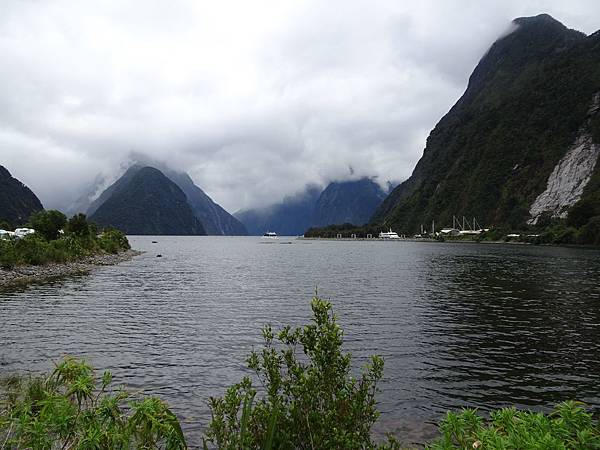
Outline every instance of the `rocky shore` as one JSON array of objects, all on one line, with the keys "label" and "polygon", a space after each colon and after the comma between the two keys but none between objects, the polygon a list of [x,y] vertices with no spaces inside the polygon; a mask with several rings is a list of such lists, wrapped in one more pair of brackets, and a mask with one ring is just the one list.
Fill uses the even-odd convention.
[{"label": "rocky shore", "polygon": [[134,250],[129,250],[116,254],[98,254],[87,257],[75,262],[63,263],[54,263],[38,266],[26,265],[28,266],[19,266],[9,270],[0,269],[0,288],[37,282],[71,275],[88,273],[96,267],[100,266],[113,265],[129,260],[136,256],[141,254],[142,252]]}]

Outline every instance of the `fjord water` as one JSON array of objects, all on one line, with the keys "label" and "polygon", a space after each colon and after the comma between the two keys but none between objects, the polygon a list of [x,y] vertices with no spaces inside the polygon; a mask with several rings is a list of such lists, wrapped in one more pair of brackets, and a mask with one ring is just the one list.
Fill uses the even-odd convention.
[{"label": "fjord water", "polygon": [[249,373],[243,365],[248,352],[260,345],[260,328],[264,325],[304,324],[310,317],[309,301],[317,286],[321,297],[330,298],[345,330],[346,348],[354,353],[354,365],[364,365],[367,355],[380,354],[385,358],[385,374],[379,398],[382,415],[376,430],[394,431],[409,441],[426,439],[431,429],[425,424],[437,421],[446,409],[473,406],[485,409],[513,404],[544,409],[564,399],[578,399],[597,406],[600,402],[600,256],[599,250],[511,245],[396,242],[283,240],[265,244],[259,238],[201,237],[130,237],[132,247],[147,252],[121,265],[97,268],[90,276],[79,276],[0,293],[0,373],[44,370],[65,354],[83,356],[97,367],[113,369],[117,383],[168,399],[190,435],[197,437],[209,418],[207,400]]}]

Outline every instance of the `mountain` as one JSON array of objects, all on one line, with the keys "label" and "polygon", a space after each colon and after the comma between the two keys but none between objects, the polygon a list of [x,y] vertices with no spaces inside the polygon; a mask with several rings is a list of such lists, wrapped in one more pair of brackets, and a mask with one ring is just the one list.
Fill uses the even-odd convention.
[{"label": "mountain", "polygon": [[576,225],[582,227],[596,216],[600,219],[600,166],[597,162],[600,152],[600,118],[598,112],[600,100],[600,32],[589,36],[567,28],[546,14],[514,20],[514,31],[496,41],[478,64],[471,76],[465,93],[429,134],[425,149],[410,178],[395,188],[373,215],[370,223],[393,227],[397,232],[412,233],[433,220],[441,227],[451,224],[453,215],[475,217],[482,226],[516,228],[535,223],[542,217],[569,218],[573,210],[581,213]]},{"label": "mountain", "polygon": [[316,202],[311,225],[319,227],[334,224],[341,224],[348,223],[356,225],[362,225],[368,222],[374,212],[384,199],[386,195],[379,185],[368,178],[364,178],[356,181],[336,182],[331,182],[321,194]]},{"label": "mountain", "polygon": [[244,210],[234,213],[235,217],[241,221],[246,227],[250,235],[261,235],[267,231],[274,231],[280,235],[289,236],[302,235],[311,225],[313,217],[315,205],[321,193],[321,188],[313,185],[309,185],[301,192],[293,196],[288,196],[284,198],[282,202],[262,208]]},{"label": "mountain", "polygon": [[212,200],[203,190],[196,186],[187,173],[166,169],[164,174],[168,177],[186,194],[187,200],[194,214],[202,224],[207,234],[212,235],[243,236],[248,234],[246,228],[241,222]]},{"label": "mountain", "polygon": [[357,181],[335,182],[330,183],[324,190],[314,185],[307,186],[304,191],[293,196],[285,197],[281,203],[262,208],[239,211],[235,215],[246,227],[251,235],[261,235],[266,231],[274,231],[281,235],[302,235],[308,228],[333,224],[351,223],[361,225],[367,222],[375,210],[386,196],[379,186],[370,179],[364,178]]},{"label": "mountain", "polygon": [[152,167],[132,167],[102,194],[103,201],[98,205],[94,205],[94,209],[90,219],[102,226],[113,226],[128,234],[151,235],[202,235],[206,234],[201,224],[194,215],[184,192],[172,181],[160,171]]},{"label": "mountain", "polygon": [[106,190],[106,188],[112,184],[105,176],[98,174],[92,183],[82,189],[83,192],[80,196],[70,203],[66,203],[63,205],[61,210],[69,217],[81,213],[88,214],[88,210],[95,199]]},{"label": "mountain", "polygon": [[[88,215],[92,215],[98,207],[104,203],[118,185],[125,182],[144,166],[149,164],[159,170],[173,182],[185,193],[187,201],[196,217],[201,223],[207,235],[248,235],[247,231],[243,224],[210,198],[203,190],[196,186],[187,173],[175,171],[161,163],[147,160],[144,164],[138,163],[132,165],[116,183],[109,187],[99,196],[95,200],[88,204],[87,209],[83,209]],[[80,206],[85,204],[85,200],[80,200],[76,203]],[[86,195],[84,199],[89,199],[91,195]],[[95,193],[95,187],[89,190]]]},{"label": "mountain", "polygon": [[28,187],[12,176],[8,170],[0,165],[0,220],[4,220],[15,226],[24,224],[32,213],[43,209],[41,202],[33,192]]}]

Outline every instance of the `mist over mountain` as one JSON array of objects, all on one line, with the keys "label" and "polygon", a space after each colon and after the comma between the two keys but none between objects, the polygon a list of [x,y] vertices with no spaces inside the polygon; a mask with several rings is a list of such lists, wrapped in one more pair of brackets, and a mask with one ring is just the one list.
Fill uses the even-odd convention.
[{"label": "mist over mountain", "polygon": [[0,165],[0,220],[5,220],[14,226],[18,226],[24,224],[32,213],[43,209],[41,202],[31,190],[21,182],[12,176],[8,170],[4,167]]},{"label": "mist over mountain", "polygon": [[250,234],[260,235],[267,231],[273,231],[281,235],[301,235],[310,227],[334,224],[350,223],[361,225],[367,222],[386,195],[377,183],[368,178],[362,178],[358,180],[330,183],[324,190],[316,186],[309,186],[302,192],[295,196],[287,197],[281,202],[268,207],[236,212],[235,216],[246,226]]},{"label": "mist over mountain", "polygon": [[83,196],[76,201],[69,209],[69,213],[84,212],[91,216],[112,194],[115,189],[134,175],[136,171],[146,166],[150,166],[159,170],[172,181],[185,193],[187,201],[196,217],[202,224],[203,228],[208,235],[247,235],[246,229],[239,221],[211,199],[203,190],[196,185],[187,173],[175,170],[160,162],[147,158],[140,154],[132,154],[129,167],[117,181],[102,191],[100,187],[106,184],[104,176],[97,176],[95,181]]},{"label": "mist over mountain", "polygon": [[475,217],[484,226],[517,227],[536,222],[542,213],[555,218],[566,218],[574,208],[579,212],[578,226],[582,226],[600,214],[599,152],[600,32],[589,36],[569,29],[548,15],[533,16],[514,20],[514,31],[495,42],[474,70],[465,93],[429,134],[425,149],[410,178],[394,189],[372,217],[372,223],[393,227],[404,233],[416,232],[421,224],[429,224],[434,219],[439,227],[451,224],[453,215]]},{"label": "mist over mountain", "polygon": [[293,236],[302,234],[311,224],[313,217],[315,205],[323,189],[318,186],[311,185],[306,187],[303,191],[293,196],[288,196],[284,198],[282,202],[260,208],[239,211],[234,214],[246,227],[250,235],[261,235],[267,231],[273,231],[281,235]]},{"label": "mist over mountain", "polygon": [[245,226],[237,219],[216,203],[200,188],[196,185],[187,173],[179,172],[168,169],[164,171],[168,177],[180,187],[185,194],[195,216],[202,224],[207,234],[210,235],[243,236],[249,234]]}]

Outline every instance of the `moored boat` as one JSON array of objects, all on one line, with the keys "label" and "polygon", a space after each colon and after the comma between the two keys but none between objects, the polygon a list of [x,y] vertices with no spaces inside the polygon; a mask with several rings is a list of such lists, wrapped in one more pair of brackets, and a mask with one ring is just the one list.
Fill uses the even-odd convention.
[{"label": "moored boat", "polygon": [[391,229],[391,227],[388,232],[380,232],[379,234],[379,238],[382,239],[400,239],[399,235],[395,232],[394,233]]}]

